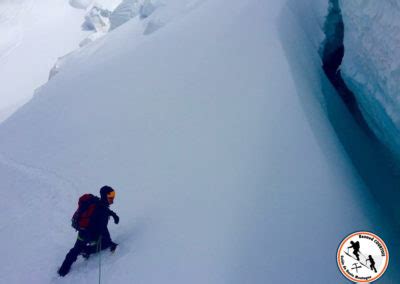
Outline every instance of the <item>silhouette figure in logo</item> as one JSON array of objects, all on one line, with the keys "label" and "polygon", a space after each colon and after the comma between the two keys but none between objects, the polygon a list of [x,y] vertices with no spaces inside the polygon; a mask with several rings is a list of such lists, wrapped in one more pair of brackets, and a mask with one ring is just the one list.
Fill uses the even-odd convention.
[{"label": "silhouette figure in logo", "polygon": [[353,248],[353,253],[356,257],[359,262],[360,260],[359,256],[360,250],[360,244],[357,240],[356,242],[350,241],[351,245],[351,246],[347,248]]},{"label": "silhouette figure in logo", "polygon": [[377,272],[377,270],[375,266],[375,262],[371,255],[369,255],[368,260],[367,258],[366,262],[370,261],[370,266],[371,270],[373,270],[376,274]]}]

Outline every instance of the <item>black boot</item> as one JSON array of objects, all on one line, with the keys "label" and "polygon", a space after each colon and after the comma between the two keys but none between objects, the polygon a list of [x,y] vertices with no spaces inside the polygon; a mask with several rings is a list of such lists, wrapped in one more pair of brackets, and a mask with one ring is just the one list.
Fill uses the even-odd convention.
[{"label": "black boot", "polygon": [[69,251],[64,260],[59,270],[58,269],[58,274],[63,277],[70,271],[71,266],[76,260],[79,254],[83,251],[84,251],[85,245],[85,243],[79,240],[77,240],[73,248]]},{"label": "black boot", "polygon": [[70,269],[70,267],[62,266],[61,266],[58,271],[58,274],[62,277],[63,277],[68,274],[68,273]]}]

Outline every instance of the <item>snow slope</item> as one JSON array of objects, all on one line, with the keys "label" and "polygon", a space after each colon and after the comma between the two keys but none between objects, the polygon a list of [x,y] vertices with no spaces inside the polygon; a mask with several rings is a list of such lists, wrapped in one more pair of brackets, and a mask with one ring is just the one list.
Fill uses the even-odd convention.
[{"label": "snow slope", "polygon": [[400,41],[400,24],[398,17],[400,10],[400,2],[393,0],[379,2],[371,0],[356,0],[354,1],[340,1],[345,29],[345,36],[344,40],[345,54],[341,68],[344,79],[351,90],[355,93],[362,112],[372,130],[387,146],[399,156],[400,152],[400,96],[400,87],[398,83],[400,78],[400,52],[398,48]]},{"label": "snow slope", "polygon": [[[13,261],[0,259],[1,283],[92,283],[97,281],[98,258],[75,262],[70,274],[64,279],[57,278],[56,271],[76,237],[68,222],[79,195],[85,192],[96,192],[104,183],[116,187],[117,195],[113,208],[121,217],[120,225],[109,225],[114,241],[121,243],[118,252],[111,256],[107,251],[102,254],[102,283],[338,283],[344,280],[337,268],[335,260],[337,246],[346,235],[357,230],[372,230],[382,236],[394,252],[400,247],[393,239],[393,233],[353,167],[330,124],[322,90],[332,88],[323,77],[318,54],[325,1],[204,0],[151,34],[144,33],[141,22],[132,20],[105,36],[68,56],[59,73],[38,91],[32,100],[0,126],[0,174],[2,182],[0,205],[4,218],[0,230],[3,255],[12,255]],[[382,279],[383,283],[396,283],[400,279],[391,267]],[[344,106],[337,100],[334,109],[343,119],[347,118]],[[312,17],[304,17],[306,5],[314,7]],[[394,268],[398,256],[393,252]]]},{"label": "snow slope", "polygon": [[0,76],[2,84],[0,94],[0,112],[6,117],[13,112],[16,103],[19,107],[32,97],[34,90],[46,82],[51,68],[59,57],[77,48],[80,41],[84,38],[84,34],[81,30],[80,26],[83,20],[84,12],[71,7],[67,0],[2,0],[0,4]]}]

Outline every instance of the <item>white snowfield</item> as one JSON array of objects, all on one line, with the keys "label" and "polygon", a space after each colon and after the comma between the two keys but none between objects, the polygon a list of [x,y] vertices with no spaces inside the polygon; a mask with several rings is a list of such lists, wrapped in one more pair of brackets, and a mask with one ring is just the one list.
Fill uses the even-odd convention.
[{"label": "white snowfield", "polygon": [[362,111],[369,125],[378,137],[393,151],[400,157],[400,87],[399,83],[400,77],[400,52],[399,48],[400,42],[400,22],[398,18],[400,11],[400,3],[395,0],[382,1],[364,0],[345,1],[340,0],[345,28],[345,54],[341,68],[345,81],[356,96]]},{"label": "white snowfield", "polygon": [[[120,217],[120,225],[108,224],[114,241],[120,244],[115,254],[102,252],[102,283],[338,283],[347,282],[336,266],[336,251],[343,238],[354,231],[369,230],[381,236],[389,246],[391,261],[388,271],[377,283],[400,283],[397,270],[399,246],[395,232],[362,182],[340,143],[328,118],[328,106],[343,123],[353,127],[350,116],[323,74],[317,48],[324,37],[320,29],[328,6],[326,0],[222,0],[182,1],[178,16],[152,33],[145,35],[141,21],[134,19],[68,56],[57,74],[37,92],[33,99],[0,125],[0,177],[2,182],[0,204],[3,219],[0,226],[1,250],[0,283],[98,283],[98,254],[87,261],[79,258],[65,278],[58,278],[56,271],[76,239],[76,234],[69,224],[80,195],[87,192],[97,193],[100,187],[107,184],[116,188],[115,204],[111,207]],[[161,14],[154,13],[148,17],[155,21]]]}]

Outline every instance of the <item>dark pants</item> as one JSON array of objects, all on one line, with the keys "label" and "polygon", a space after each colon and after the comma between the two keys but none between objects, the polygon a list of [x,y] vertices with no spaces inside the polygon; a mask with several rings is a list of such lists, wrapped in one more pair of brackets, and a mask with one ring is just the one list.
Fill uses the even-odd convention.
[{"label": "dark pants", "polygon": [[[102,250],[109,248],[113,243],[111,240],[110,235],[108,229],[100,236],[102,237],[95,237],[97,238],[90,237],[84,232],[79,232],[78,237],[73,248],[68,252],[63,263],[58,271],[60,276],[65,276],[69,271],[72,264],[76,261],[79,254],[84,254],[89,255],[97,252],[101,249]],[[97,242],[101,239],[101,243]]]}]

